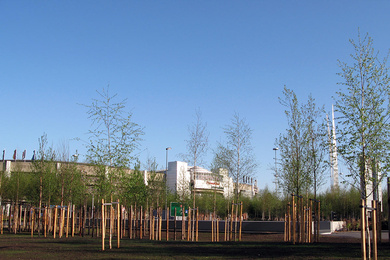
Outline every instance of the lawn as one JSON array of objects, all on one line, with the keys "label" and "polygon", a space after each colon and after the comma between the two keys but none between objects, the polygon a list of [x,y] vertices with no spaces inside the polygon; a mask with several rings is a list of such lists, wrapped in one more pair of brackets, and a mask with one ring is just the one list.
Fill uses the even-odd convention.
[{"label": "lawn", "polygon": [[[208,234],[203,234],[202,242],[133,240],[122,239],[120,249],[116,248],[116,239],[112,240],[113,249],[109,249],[107,239],[105,252],[101,250],[101,238],[79,237],[57,239],[38,237],[31,238],[28,234],[2,234],[0,238],[0,259],[96,259],[253,259],[257,258],[266,259],[360,259],[360,244],[358,240],[333,239],[328,237],[322,237],[320,243],[294,245],[282,242],[282,235],[247,235],[243,237],[244,242],[224,242],[212,243],[206,241]],[[390,248],[388,243],[379,245],[379,259],[390,259]]]}]

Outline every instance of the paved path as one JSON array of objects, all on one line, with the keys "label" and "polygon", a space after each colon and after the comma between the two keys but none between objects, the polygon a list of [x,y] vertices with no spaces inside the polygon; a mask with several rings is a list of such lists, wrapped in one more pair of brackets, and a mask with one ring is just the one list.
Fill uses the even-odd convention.
[{"label": "paved path", "polygon": [[[340,238],[345,237],[360,238],[361,236],[361,232],[359,231],[349,231],[347,232],[335,232],[331,234],[324,234],[322,235],[333,237],[338,237]],[[382,235],[382,240],[387,240],[389,239],[389,235],[387,229],[386,231],[382,231],[381,237]]]}]

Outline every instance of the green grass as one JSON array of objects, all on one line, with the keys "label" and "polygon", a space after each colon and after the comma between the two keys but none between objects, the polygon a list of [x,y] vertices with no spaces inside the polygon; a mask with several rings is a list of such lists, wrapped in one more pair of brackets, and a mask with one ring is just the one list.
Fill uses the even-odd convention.
[{"label": "green grass", "polygon": [[[279,242],[259,242],[255,241],[245,242],[221,242],[217,243],[205,242],[167,241],[132,240],[126,239],[121,240],[121,247],[117,250],[115,238],[112,242],[113,249],[109,250],[108,241],[106,239],[106,251],[101,251],[101,238],[81,237],[55,239],[51,238],[36,237],[32,238],[26,234],[18,235],[8,234],[0,235],[0,259],[74,259],[186,259],[276,259],[360,259],[360,243],[329,243],[303,244],[293,245],[289,243]],[[390,259],[390,248],[388,244],[379,245],[379,259]]]}]

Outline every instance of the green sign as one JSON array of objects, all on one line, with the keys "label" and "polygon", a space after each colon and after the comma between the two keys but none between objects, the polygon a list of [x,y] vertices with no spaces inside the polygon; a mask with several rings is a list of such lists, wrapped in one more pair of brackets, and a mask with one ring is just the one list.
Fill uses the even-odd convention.
[{"label": "green sign", "polygon": [[[175,208],[176,210],[176,216],[182,216],[182,214],[181,209],[182,211],[181,205],[183,204],[176,202],[171,202],[170,209],[170,214],[171,216],[175,216]],[[188,216],[188,207],[186,206],[184,206],[185,216]]]}]

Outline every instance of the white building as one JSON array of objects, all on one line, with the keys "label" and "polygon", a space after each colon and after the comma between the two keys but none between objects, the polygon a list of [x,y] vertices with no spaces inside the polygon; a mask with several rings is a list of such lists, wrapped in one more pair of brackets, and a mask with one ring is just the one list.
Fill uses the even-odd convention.
[{"label": "white building", "polygon": [[372,166],[371,162],[370,161],[368,166],[366,166],[365,181],[365,187],[362,185],[364,184],[361,180],[361,189],[364,190],[365,188],[366,200],[366,205],[370,207],[371,207],[371,204],[372,200],[376,200],[380,202],[381,202],[381,211],[383,211],[383,198],[381,181],[382,179],[382,173],[377,170],[379,166],[376,167]]},{"label": "white building", "polygon": [[[213,192],[215,191],[221,194],[226,198],[232,196],[234,193],[234,184],[233,179],[228,176],[228,171],[220,168],[218,173],[214,173],[198,166],[189,166],[188,163],[179,161],[168,162],[167,179],[167,184],[169,189],[173,192],[177,192],[181,196],[189,196],[191,193],[191,185],[194,185],[194,189],[196,193],[209,192]],[[253,197],[258,192],[257,181],[250,184],[240,183],[239,186],[240,191],[244,196]]]}]

